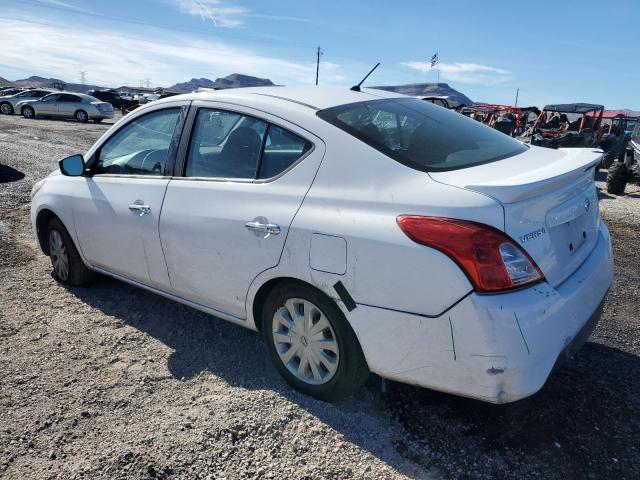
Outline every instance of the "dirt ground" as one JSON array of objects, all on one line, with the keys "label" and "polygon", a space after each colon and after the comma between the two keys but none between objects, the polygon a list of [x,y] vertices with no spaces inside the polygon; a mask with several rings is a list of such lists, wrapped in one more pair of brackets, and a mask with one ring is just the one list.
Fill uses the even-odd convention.
[{"label": "dirt ground", "polygon": [[36,247],[29,225],[29,194],[32,183],[52,171],[61,157],[85,151],[109,126],[0,116],[0,477],[10,479],[168,479],[181,478],[370,479],[437,478],[474,479],[640,479],[640,259],[640,188],[630,186],[622,197],[602,195],[601,208],[612,234],[616,266],[616,281],[595,334],[571,362],[555,372],[540,393],[512,405],[495,406],[409,386],[391,383],[383,394],[375,377],[356,396],[332,405],[307,398],[288,387],[269,364],[259,335],[119,282],[103,278],[88,288],[63,288],[51,277],[49,260]]}]

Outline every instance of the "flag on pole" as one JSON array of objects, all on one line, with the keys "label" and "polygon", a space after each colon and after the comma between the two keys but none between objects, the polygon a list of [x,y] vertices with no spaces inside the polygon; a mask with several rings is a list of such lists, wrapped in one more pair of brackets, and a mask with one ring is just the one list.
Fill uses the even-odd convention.
[{"label": "flag on pole", "polygon": [[431,60],[431,68],[435,67],[438,63],[438,54],[436,51],[436,53],[432,55]]}]

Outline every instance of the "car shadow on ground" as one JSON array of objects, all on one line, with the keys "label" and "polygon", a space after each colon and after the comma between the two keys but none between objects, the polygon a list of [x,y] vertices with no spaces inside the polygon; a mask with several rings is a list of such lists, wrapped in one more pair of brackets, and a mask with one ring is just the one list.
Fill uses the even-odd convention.
[{"label": "car shadow on ground", "polygon": [[25,173],[12,167],[5,165],[0,164],[0,184],[5,183],[14,182],[22,179],[25,177]]},{"label": "car shadow on ground", "polygon": [[[249,389],[266,389],[278,392],[344,435],[345,439],[368,451],[396,469],[404,471],[408,459],[426,468],[437,468],[458,479],[460,468],[482,473],[481,478],[522,478],[532,469],[545,478],[550,471],[553,478],[602,478],[614,476],[625,479],[625,451],[630,459],[635,459],[640,445],[640,422],[637,414],[640,404],[636,384],[640,376],[640,357],[601,344],[588,342],[570,363],[554,372],[542,390],[530,398],[509,405],[494,405],[410,386],[390,383],[386,394],[381,394],[373,380],[356,396],[332,405],[302,395],[286,385],[269,363],[260,335],[137,288],[108,278],[102,278],[89,288],[68,288],[72,293],[91,306],[157,339],[172,349],[167,367],[172,376],[183,381],[207,370],[230,384]],[[334,420],[346,417],[331,414],[332,408],[347,412],[371,408],[401,425],[406,433],[394,442],[395,453],[380,447],[379,439],[356,424]],[[528,469],[518,473],[524,464]],[[474,474],[462,478],[477,478]]]}]

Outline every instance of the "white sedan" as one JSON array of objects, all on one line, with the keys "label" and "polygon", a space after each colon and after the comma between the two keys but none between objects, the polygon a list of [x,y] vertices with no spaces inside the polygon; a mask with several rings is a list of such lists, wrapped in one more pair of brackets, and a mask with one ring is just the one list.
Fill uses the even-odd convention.
[{"label": "white sedan", "polygon": [[334,400],[356,389],[372,371],[382,377],[497,403],[512,402],[539,391],[556,364],[583,344],[597,323],[614,276],[608,230],[600,218],[593,175],[602,153],[591,149],[549,149],[527,146],[484,125],[424,101],[378,90],[355,91],[338,87],[266,87],[188,94],[150,103],[117,122],[87,153],[60,160],[60,171],[33,185],[32,222],[42,251],[51,258],[55,275],[62,284],[83,285],[98,271],[262,333],[272,362],[290,384],[319,399]]}]

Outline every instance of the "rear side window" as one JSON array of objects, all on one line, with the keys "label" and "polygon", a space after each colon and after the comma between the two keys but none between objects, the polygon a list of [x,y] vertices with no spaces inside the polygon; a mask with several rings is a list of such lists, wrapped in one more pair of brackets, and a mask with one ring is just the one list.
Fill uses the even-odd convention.
[{"label": "rear side window", "polygon": [[278,175],[284,171],[292,165],[312,148],[312,143],[289,131],[274,125],[270,125],[260,165],[258,179],[267,179]]},{"label": "rear side window", "polygon": [[254,180],[271,178],[283,172],[309,151],[312,146],[310,142],[287,130],[254,117],[235,112],[203,108],[198,111],[187,158],[185,176],[190,177],[197,177]]},{"label": "rear side window", "polygon": [[153,112],[137,118],[126,125],[105,142],[100,149],[97,163],[94,168],[94,174],[159,175],[163,174],[165,162],[174,132],[180,113],[180,108],[172,108]]},{"label": "rear side window", "polygon": [[394,159],[412,168],[423,171],[442,171],[459,169],[503,159],[523,153],[527,148],[520,142],[491,128],[457,113],[442,108],[422,100],[409,98],[375,100],[344,105],[324,110],[317,113],[319,117],[345,131]]}]

